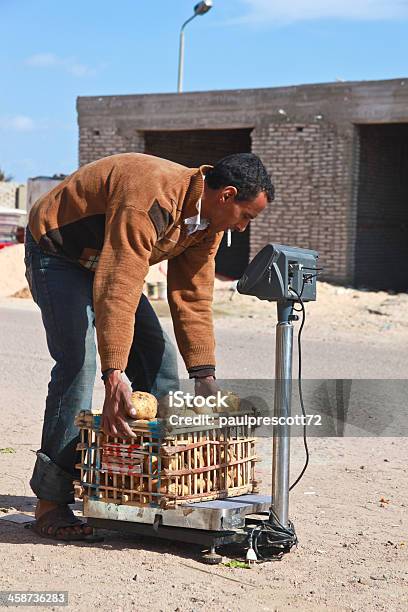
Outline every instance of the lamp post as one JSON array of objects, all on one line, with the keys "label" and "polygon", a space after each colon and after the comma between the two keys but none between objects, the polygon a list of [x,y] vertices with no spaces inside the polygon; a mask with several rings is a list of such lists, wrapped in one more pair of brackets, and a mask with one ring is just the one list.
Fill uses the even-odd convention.
[{"label": "lamp post", "polygon": [[187,24],[191,21],[196,17],[202,15],[206,13],[212,8],[213,4],[212,0],[203,0],[194,6],[194,14],[187,20],[183,24],[180,31],[179,55],[178,78],[178,93],[181,93],[183,89],[183,80],[184,58],[184,30]]}]

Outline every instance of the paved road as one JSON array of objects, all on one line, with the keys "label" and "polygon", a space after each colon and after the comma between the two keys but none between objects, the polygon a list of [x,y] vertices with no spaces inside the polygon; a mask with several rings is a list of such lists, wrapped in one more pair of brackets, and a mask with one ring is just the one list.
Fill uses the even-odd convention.
[{"label": "paved road", "polygon": [[[52,361],[48,354],[39,310],[30,300],[2,300],[0,304],[1,333],[0,338],[0,363],[2,375],[0,410],[4,426],[18,432],[20,424],[32,436],[38,436]],[[314,330],[309,327],[305,332],[303,346],[303,377],[312,379],[325,378],[358,378],[373,379],[402,378],[407,377],[408,343],[402,338],[391,343],[378,336],[364,337],[355,333],[340,337],[322,329]],[[222,317],[216,320],[216,328],[219,378],[230,378],[267,379],[273,377],[274,365],[274,319]],[[103,398],[103,384],[97,379],[94,396],[94,406],[100,406]],[[172,334],[170,319],[163,319],[163,326]],[[180,359],[180,373],[186,372]],[[13,422],[8,421],[13,414]]]},{"label": "paved road", "polygon": [[[244,611],[251,609],[263,610],[290,608],[304,612],[318,609],[327,611],[381,609],[404,610],[407,559],[405,546],[407,494],[406,440],[402,438],[310,438],[311,461],[305,476],[292,493],[290,511],[301,543],[299,549],[279,564],[264,564],[248,577],[245,570],[234,570],[234,579],[252,583],[249,590],[231,580],[231,569],[219,567],[207,576],[195,559],[192,547],[160,542],[135,541],[111,533],[102,545],[89,546],[57,545],[50,541],[40,541],[18,525],[0,520],[0,567],[5,568],[0,580],[3,589],[69,590],[72,609],[87,610],[94,608],[131,610],[137,606],[158,611],[158,586],[165,595],[168,610],[208,607],[218,612],[225,610],[225,602],[233,602],[234,609]],[[0,355],[1,377],[0,412],[0,448],[13,447],[14,453],[0,453],[0,509],[32,510],[34,500],[28,484],[40,438],[45,396],[51,363],[47,350],[39,312],[30,301],[0,301]],[[314,329],[311,325],[304,335],[305,376],[385,378],[389,376],[405,377],[408,352],[406,339],[386,336],[371,337],[363,332],[340,336],[329,329]],[[273,320],[225,317],[216,320],[218,346],[219,376],[270,377],[273,371]],[[262,492],[269,493],[271,441],[265,438],[258,441],[257,452],[264,460],[257,469],[262,481]],[[291,474],[296,477],[304,463],[303,440],[296,438],[291,441]],[[103,394],[102,383],[97,381],[94,405],[100,407]],[[100,580],[106,573],[109,563],[110,581]],[[186,557],[189,570],[183,566]]]}]

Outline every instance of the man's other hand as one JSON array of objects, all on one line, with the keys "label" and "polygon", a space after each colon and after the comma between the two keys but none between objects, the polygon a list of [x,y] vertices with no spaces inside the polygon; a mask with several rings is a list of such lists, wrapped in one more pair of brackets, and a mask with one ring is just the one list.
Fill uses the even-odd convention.
[{"label": "man's other hand", "polygon": [[195,378],[195,396],[201,396],[205,398],[209,396],[216,395],[219,390],[220,390],[215,380],[214,376],[208,376],[203,378]]},{"label": "man's other hand", "polygon": [[134,437],[135,435],[132,431],[127,421],[130,418],[136,418],[136,411],[131,402],[131,390],[127,383],[122,378],[121,370],[113,370],[108,375],[105,381],[105,398],[102,417],[102,425],[101,427],[105,434],[113,436]]}]

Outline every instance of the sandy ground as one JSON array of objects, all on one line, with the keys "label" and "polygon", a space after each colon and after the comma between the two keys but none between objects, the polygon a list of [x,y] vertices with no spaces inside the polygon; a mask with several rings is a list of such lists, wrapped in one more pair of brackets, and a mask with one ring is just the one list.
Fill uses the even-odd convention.
[{"label": "sandy ground", "polygon": [[[27,297],[24,290],[26,286],[24,256],[25,248],[23,244],[16,244],[0,250],[0,297],[8,297],[16,294],[20,297]],[[162,262],[151,267],[145,283],[155,283],[165,281],[167,269],[167,262]]]},{"label": "sandy ground", "polygon": [[0,296],[10,296],[12,295],[26,285],[25,275],[24,254],[24,244],[17,244],[15,245],[9,246],[0,250]]},{"label": "sandy ground", "polygon": [[[292,493],[290,514],[299,538],[299,547],[278,563],[262,564],[251,570],[204,566],[200,561],[200,548],[106,532],[103,544],[60,543],[43,540],[8,519],[18,511],[32,514],[34,499],[28,483],[40,439],[44,402],[51,360],[47,352],[39,311],[30,299],[0,299],[0,361],[2,376],[0,407],[0,518],[0,590],[68,590],[70,610],[134,610],[193,612],[210,608],[216,611],[280,610],[377,611],[408,611],[408,509],[407,438],[385,437],[309,438],[311,461],[305,476]],[[407,378],[408,338],[408,296],[354,291],[321,283],[318,302],[309,305],[304,340],[304,378]],[[228,284],[219,283],[215,308],[218,349],[219,378],[268,378],[273,376],[275,306],[232,294]],[[263,460],[259,467],[263,493],[268,493],[270,478],[270,439],[259,439],[258,450]],[[292,475],[297,474],[303,465],[304,453],[301,438],[292,441]],[[167,330],[172,331],[166,306],[160,303],[156,305]],[[100,406],[104,392],[100,380],[95,387],[94,406]],[[234,552],[227,548],[223,553],[230,559]]]}]

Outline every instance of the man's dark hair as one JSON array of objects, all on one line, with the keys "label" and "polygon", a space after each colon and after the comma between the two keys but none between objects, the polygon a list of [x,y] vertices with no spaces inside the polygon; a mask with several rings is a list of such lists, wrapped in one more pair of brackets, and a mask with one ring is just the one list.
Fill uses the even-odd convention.
[{"label": "man's dark hair", "polygon": [[217,162],[213,168],[206,172],[206,182],[211,189],[217,189],[228,186],[232,186],[236,187],[237,191],[236,201],[249,201],[257,197],[259,193],[265,192],[269,203],[274,199],[274,188],[270,176],[259,157],[251,153],[240,153],[227,156]]}]

